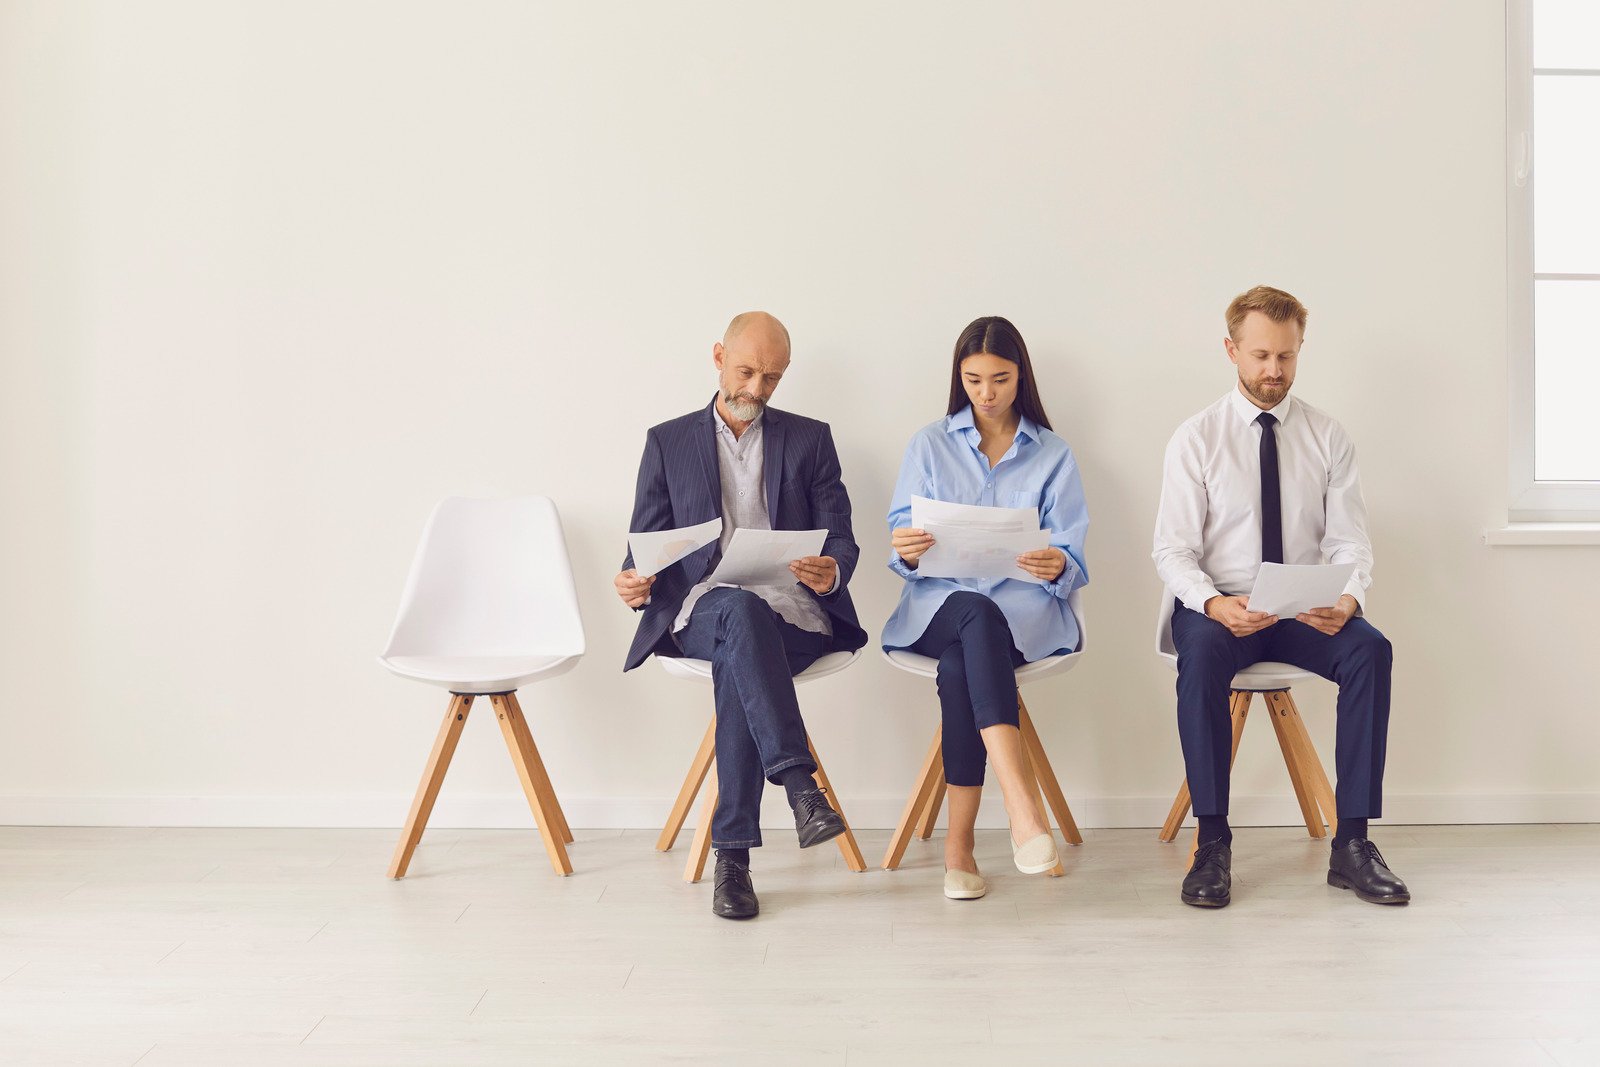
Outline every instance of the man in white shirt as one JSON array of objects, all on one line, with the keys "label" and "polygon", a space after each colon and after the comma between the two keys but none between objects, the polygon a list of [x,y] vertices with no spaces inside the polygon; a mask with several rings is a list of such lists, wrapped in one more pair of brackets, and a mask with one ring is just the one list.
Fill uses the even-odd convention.
[{"label": "man in white shirt", "polygon": [[[1278,289],[1260,285],[1234,299],[1227,311],[1226,353],[1237,369],[1237,387],[1179,427],[1167,447],[1153,555],[1159,575],[1175,600],[1171,634],[1178,655],[1177,718],[1194,810],[1200,823],[1199,846],[1180,893],[1185,904],[1222,908],[1231,898],[1231,834],[1227,821],[1231,751],[1230,682],[1236,671],[1258,661],[1288,662],[1338,683],[1336,760],[1337,823],[1327,882],[1377,904],[1405,904],[1410,892],[1367,837],[1369,819],[1380,817],[1392,663],[1390,642],[1362,616],[1373,561],[1352,443],[1338,422],[1290,395],[1304,334],[1307,310],[1295,297]],[[1259,567],[1263,561],[1292,564],[1355,563],[1355,571],[1337,603],[1284,620],[1245,608]]]}]

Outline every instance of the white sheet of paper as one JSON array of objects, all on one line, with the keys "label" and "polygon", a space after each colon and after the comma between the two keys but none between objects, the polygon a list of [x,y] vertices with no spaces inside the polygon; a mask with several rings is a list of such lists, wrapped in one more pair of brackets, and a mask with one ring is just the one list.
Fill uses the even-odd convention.
[{"label": "white sheet of paper", "polygon": [[1039,584],[1045,583],[1021,568],[1015,560],[1019,554],[1048,547],[1049,530],[989,531],[927,523],[921,528],[933,536],[935,543],[919,559],[917,569],[922,576],[973,579],[1008,578]]},{"label": "white sheet of paper", "polygon": [[720,537],[723,525],[720,517],[695,526],[655,532],[630,532],[629,545],[632,552],[636,571],[642,578],[656,574]]},{"label": "white sheet of paper", "polygon": [[1355,564],[1293,565],[1262,563],[1247,604],[1248,610],[1276,615],[1280,619],[1291,618],[1312,608],[1332,607],[1343,592],[1355,569]]},{"label": "white sheet of paper", "polygon": [[745,587],[795,584],[798,580],[787,567],[792,560],[819,555],[827,535],[827,530],[796,531],[784,530],[778,531],[740,528],[735,531],[716,569],[707,580],[716,584]]},{"label": "white sheet of paper", "polygon": [[912,527],[926,530],[929,525],[975,531],[1000,532],[1030,532],[1039,529],[1039,515],[1035,508],[1006,508],[959,504],[912,496]]}]

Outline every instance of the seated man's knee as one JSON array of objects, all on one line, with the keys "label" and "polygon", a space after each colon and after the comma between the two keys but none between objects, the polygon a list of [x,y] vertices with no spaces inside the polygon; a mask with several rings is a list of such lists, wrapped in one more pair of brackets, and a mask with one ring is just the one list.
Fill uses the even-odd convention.
[{"label": "seated man's knee", "polygon": [[719,609],[729,614],[742,617],[759,617],[763,614],[770,612],[770,608],[760,596],[749,589],[729,589],[717,590]]},{"label": "seated man's knee", "polygon": [[1393,647],[1388,638],[1369,623],[1349,629],[1347,639],[1350,645],[1349,655],[1353,661],[1362,665],[1385,669],[1391,668],[1393,661]]}]

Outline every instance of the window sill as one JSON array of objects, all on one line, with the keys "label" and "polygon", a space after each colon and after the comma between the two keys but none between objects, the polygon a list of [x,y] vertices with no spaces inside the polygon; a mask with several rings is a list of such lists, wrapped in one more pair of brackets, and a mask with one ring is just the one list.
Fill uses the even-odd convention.
[{"label": "window sill", "polygon": [[1483,542],[1491,546],[1500,545],[1600,545],[1600,522],[1511,522],[1502,527],[1485,530]]}]

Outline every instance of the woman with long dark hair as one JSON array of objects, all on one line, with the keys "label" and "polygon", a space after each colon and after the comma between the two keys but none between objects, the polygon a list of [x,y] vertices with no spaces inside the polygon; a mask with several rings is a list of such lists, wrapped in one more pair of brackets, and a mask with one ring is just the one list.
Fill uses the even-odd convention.
[{"label": "woman with long dark hair", "polygon": [[[1058,861],[1055,845],[1028,771],[1021,738],[1014,669],[1022,664],[1076,649],[1079,627],[1066,601],[1071,591],[1087,583],[1083,551],[1088,518],[1079,472],[1069,446],[1053,432],[1042,405],[1026,345],[1011,321],[994,316],[977,319],[963,330],[955,345],[948,414],[915,433],[905,455],[888,517],[893,553],[889,566],[905,579],[900,600],[883,633],[883,646],[937,659],[944,765],[949,811],[945,851],[945,896],[975,900],[987,891],[973,856],[975,823],[987,761],[995,766],[1010,824],[1015,865],[1025,875],[1050,871]],[[912,496],[963,504],[1036,509],[1050,546],[1018,556],[1017,564],[1030,578],[981,579],[928,577],[918,573],[918,562],[935,541],[926,531],[910,527]]]}]

